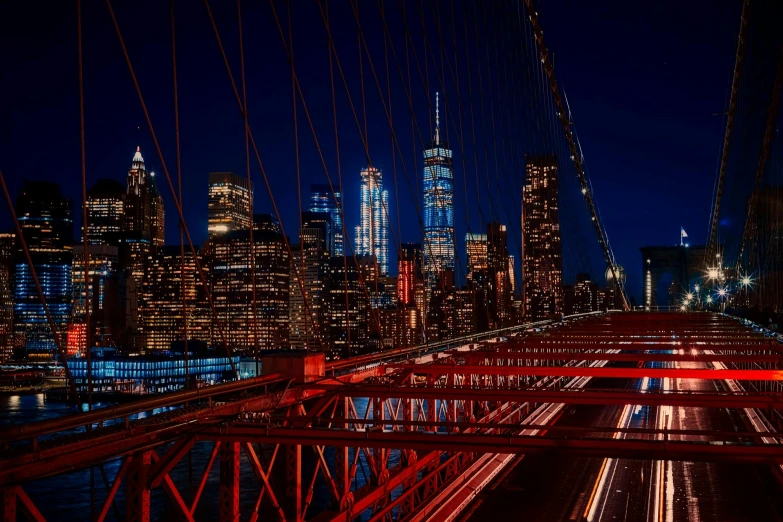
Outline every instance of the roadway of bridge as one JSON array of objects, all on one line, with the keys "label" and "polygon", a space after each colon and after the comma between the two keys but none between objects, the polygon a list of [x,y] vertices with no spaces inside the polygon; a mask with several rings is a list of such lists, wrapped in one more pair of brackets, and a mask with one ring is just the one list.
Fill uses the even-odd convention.
[{"label": "roadway of bridge", "polygon": [[[428,510],[444,491],[470,500],[514,459],[489,458],[498,454],[523,454],[519,470],[538,462],[605,462],[623,484],[643,476],[638,491],[627,490],[625,498],[640,502],[641,490],[662,509],[676,509],[666,502],[667,488],[695,488],[683,478],[693,464],[617,465],[621,462],[703,462],[705,466],[753,464],[767,470],[783,460],[783,447],[774,436],[758,434],[775,428],[759,418],[781,407],[779,357],[777,343],[727,317],[704,313],[619,313],[524,328],[478,342],[452,341],[426,347],[407,348],[327,365],[327,377],[278,374],[152,399],[86,415],[0,430],[6,449],[0,456],[0,487],[11,488],[24,504],[23,485],[29,481],[116,459],[146,463],[153,479],[141,489],[163,486],[186,518],[196,510],[199,498],[183,500],[168,474],[198,440],[213,443],[221,466],[240,465],[239,448],[246,453],[255,475],[263,482],[258,502],[281,516],[302,513],[302,503],[319,484],[331,491],[331,502],[320,506],[318,520],[387,515],[397,509]],[[301,466],[289,486],[297,491],[293,498],[273,489],[270,473],[258,460],[253,445],[263,448],[312,448],[319,463],[311,478],[302,476]],[[582,471],[581,502],[598,502],[607,513],[618,513],[612,487],[590,485],[590,465]],[[359,487],[348,452],[371,467],[371,477]],[[224,496],[239,495],[239,474],[233,483],[221,485],[221,505],[240,505]],[[322,457],[328,446],[347,464],[339,470]],[[163,413],[133,420],[133,414],[165,406]],[[407,456],[393,464],[387,460],[391,449]],[[457,478],[464,475],[473,490],[466,494]],[[721,383],[752,383],[748,391]],[[404,489],[400,496],[390,495],[393,484]],[[362,413],[356,400],[365,400]],[[468,501],[453,506],[461,510]]]}]

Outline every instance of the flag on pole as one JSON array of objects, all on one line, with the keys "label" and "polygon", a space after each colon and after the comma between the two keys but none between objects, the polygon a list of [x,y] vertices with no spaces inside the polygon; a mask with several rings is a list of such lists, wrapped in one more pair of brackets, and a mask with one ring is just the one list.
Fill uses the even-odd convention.
[{"label": "flag on pole", "polygon": [[684,229],[685,228],[681,227],[681,247],[683,244],[683,239],[688,237],[688,235]]}]

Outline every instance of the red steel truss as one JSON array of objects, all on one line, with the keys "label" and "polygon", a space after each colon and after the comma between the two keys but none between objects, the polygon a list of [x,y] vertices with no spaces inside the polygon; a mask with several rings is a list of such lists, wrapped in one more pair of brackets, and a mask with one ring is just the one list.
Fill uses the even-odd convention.
[{"label": "red steel truss", "polygon": [[[16,520],[17,512],[35,521],[45,517],[25,490],[26,482],[119,459],[118,471],[106,482],[105,500],[95,511],[100,522],[118,509],[117,492],[125,487],[124,515],[127,520],[150,521],[152,491],[161,487],[178,517],[193,521],[207,503],[216,503],[220,521],[246,519],[301,520],[409,519],[460,491],[461,484],[504,459],[490,459],[491,455],[566,452],[577,456],[777,463],[783,461],[783,444],[752,426],[741,432],[600,427],[583,428],[557,425],[566,404],[700,408],[738,408],[779,420],[773,413],[783,407],[779,345],[726,317],[704,313],[617,313],[526,328],[483,342],[468,339],[431,347],[415,347],[328,364],[324,377],[281,372],[245,381],[131,403],[108,410],[0,430],[4,450],[0,455],[0,488],[4,497],[4,520]],[[728,383],[717,392],[680,392],[676,388],[656,390],[608,389],[593,386],[594,378],[620,379],[707,379]],[[176,483],[176,472],[196,445],[211,445],[191,487]],[[218,493],[205,494],[214,467],[218,467]],[[135,420],[134,415],[166,405],[169,411]],[[240,489],[256,491],[252,504],[241,502]],[[243,484],[243,468],[254,478],[252,484]]]}]

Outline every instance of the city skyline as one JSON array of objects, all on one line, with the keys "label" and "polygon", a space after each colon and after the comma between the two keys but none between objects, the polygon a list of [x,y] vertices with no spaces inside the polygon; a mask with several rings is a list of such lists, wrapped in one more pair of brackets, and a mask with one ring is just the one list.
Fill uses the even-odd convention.
[{"label": "city skyline", "polygon": [[[161,207],[148,203],[149,215],[145,224],[143,217],[133,217],[126,202],[140,174],[136,172],[139,165],[142,178],[154,183],[154,171],[144,177],[146,163],[138,146],[132,158],[132,165],[127,176],[128,188],[123,187],[117,180],[110,178],[100,178],[88,190],[88,218],[90,227],[88,233],[89,244],[116,243],[123,223],[133,223],[129,230],[135,234],[136,227],[140,228],[147,227],[144,235],[155,234],[155,246],[172,246],[179,243],[170,241],[163,243],[161,234],[153,227],[154,218],[163,215],[158,213]],[[218,235],[245,228],[249,219],[238,214],[240,207],[249,205],[246,179],[231,172],[210,172],[203,189],[210,195],[205,215],[209,216],[207,230],[203,231],[203,235],[213,239]],[[457,248],[453,249],[453,231],[449,240],[445,239],[451,227],[444,228],[442,233],[438,227],[431,227],[431,232],[428,237],[425,226],[424,235],[418,238],[421,243],[424,260],[422,266],[423,272],[426,276],[427,250],[433,251],[432,245],[445,252],[454,252],[460,258],[456,265],[465,265],[459,267],[459,273],[464,273],[464,278],[460,280],[456,269],[453,254],[444,268],[455,272],[455,282],[469,282],[471,269],[471,241],[486,241],[487,233],[466,232],[461,253]],[[384,197],[388,198],[388,190],[383,189],[381,171],[376,168],[374,177],[367,174],[373,169],[366,168],[361,171],[363,179],[381,180],[376,189],[378,198],[375,203],[376,211],[371,213],[378,226],[394,220],[394,209]],[[329,197],[332,201],[327,203],[325,193],[328,186],[315,184],[310,187],[310,211],[328,213],[332,218],[344,211],[333,208],[333,196],[330,188]],[[433,217],[433,221],[448,223],[450,218],[449,204],[443,202],[438,188],[434,185],[428,189],[424,184],[424,201],[431,194],[432,203],[423,209],[425,216],[428,212],[433,216],[439,211],[439,218]],[[389,237],[388,232],[382,240],[378,240],[376,248],[385,243],[387,273],[394,274],[397,265],[391,262],[392,256],[399,260],[399,253],[394,242],[389,247]],[[338,252],[340,242],[334,239],[338,229],[332,220],[327,232],[330,254],[333,247]],[[437,169],[450,171],[452,167],[443,168],[439,163],[435,168],[429,164],[425,156],[424,174],[425,178]],[[359,209],[359,224],[354,227],[355,234],[361,226],[362,190],[354,207]],[[74,229],[82,230],[81,224],[77,219],[80,214],[73,212],[70,220]],[[434,158],[438,161],[451,155],[451,151],[444,146],[442,142],[438,142],[439,148],[448,155]],[[232,225],[221,225],[219,231],[212,231],[213,223],[235,223]],[[152,199],[159,199],[157,188],[152,184]],[[300,233],[293,236],[289,235],[292,244],[300,241]],[[342,194],[337,186],[335,190],[339,201],[343,206]],[[226,209],[223,214],[218,214],[218,205],[223,205]],[[260,209],[254,206],[254,214],[259,214]],[[441,238],[444,242],[440,247],[436,246]],[[196,237],[199,232],[194,230],[190,233]],[[362,250],[357,250],[358,255],[365,255]],[[439,150],[435,148],[425,150],[425,155],[428,151]],[[145,246],[143,252],[148,252],[149,247]],[[509,254],[509,258],[514,258],[514,254]],[[408,233],[408,237],[417,238]],[[354,244],[359,245],[354,237]],[[237,197],[242,200],[239,204]]]},{"label": "city skyline", "polygon": [[[126,179],[127,187],[103,178],[87,191],[88,231],[89,283],[84,276],[84,244],[73,242],[73,203],[62,195],[57,184],[30,184],[17,203],[24,235],[32,252],[40,252],[36,267],[51,284],[53,245],[62,250],[61,272],[67,275],[58,289],[59,301],[49,294],[69,355],[79,355],[84,342],[99,336],[130,350],[166,351],[181,339],[248,350],[295,348],[359,351],[371,345],[374,336],[383,342],[419,343],[425,333],[435,340],[454,330],[466,334],[516,323],[524,316],[537,320],[562,311],[562,271],[560,260],[558,167],[555,156],[526,156],[528,181],[522,197],[525,252],[521,295],[515,295],[514,256],[509,251],[508,226],[495,220],[487,224],[486,233],[465,234],[465,281],[456,280],[454,267],[443,264],[454,258],[453,241],[437,242],[448,237],[453,193],[444,198],[440,190],[452,192],[451,152],[440,139],[437,112],[433,148],[425,150],[423,174],[423,200],[433,226],[424,227],[424,240],[435,244],[440,257],[428,257],[422,243],[401,243],[396,275],[391,277],[388,268],[388,192],[382,185],[382,172],[372,167],[363,168],[358,205],[364,214],[356,231],[357,256],[333,256],[335,207],[324,204],[323,186],[311,187],[311,210],[302,211],[296,243],[284,238],[282,225],[271,214],[255,213],[250,226],[252,188],[246,179],[229,172],[211,172],[205,189],[211,195],[207,208],[210,238],[203,248],[159,243],[164,216],[152,171],[148,172],[140,148],[136,147]],[[49,338],[40,321],[29,321],[24,302],[34,303],[36,294],[23,292],[26,266],[17,253],[14,305],[15,330],[23,341],[27,353],[53,354],[55,346],[36,341],[34,330]],[[91,330],[85,333],[85,295],[90,294]],[[349,292],[343,312],[339,292]],[[57,227],[40,227],[55,218]],[[603,302],[595,293],[590,303]]]},{"label": "city skyline", "polygon": [[780,345],[783,341],[783,1],[763,0],[575,3],[569,0],[477,2],[284,2],[151,0],[49,3],[0,1],[0,59],[9,81],[0,82],[0,187],[10,212],[0,216],[0,479],[4,520],[253,520],[406,522],[432,520],[650,521],[783,520],[783,445],[775,444],[783,415]]},{"label": "city skyline", "polygon": [[[619,263],[629,268],[629,288],[640,303],[641,272],[635,268],[639,245],[626,246],[640,236],[640,243],[663,244],[675,241],[681,224],[692,234],[694,244],[704,237],[703,209],[709,198],[692,198],[688,205],[671,202],[680,209],[676,216],[657,216],[658,205],[632,187],[625,203],[617,192],[627,168],[641,157],[653,158],[637,175],[663,201],[670,197],[659,188],[685,182],[682,192],[694,194],[712,183],[712,174],[702,166],[715,160],[715,145],[723,135],[717,116],[724,104],[726,80],[736,42],[731,30],[721,32],[710,49],[677,32],[663,50],[666,60],[658,61],[647,46],[653,26],[639,24],[638,10],[661,23],[661,12],[641,6],[615,5],[611,10],[618,19],[634,54],[655,65],[654,69],[633,69],[632,82],[645,91],[641,98],[620,95],[608,98],[600,93],[616,91],[619,72],[601,60],[599,75],[585,65],[611,43],[614,25],[582,6],[566,9],[575,19],[593,20],[603,28],[598,39],[591,39],[582,24],[550,27],[556,52],[573,41],[588,42],[559,53],[563,75],[591,172],[596,175],[596,197]],[[71,78],[76,55],[66,46],[41,59],[46,66],[33,72],[11,52],[13,41],[25,41],[39,30],[47,42],[71,40],[71,6],[55,5],[42,18],[36,31],[8,26],[8,67],[25,72],[30,79],[3,86],[8,99],[15,99],[20,110],[10,112],[13,134],[0,146],[11,193],[19,193],[22,178],[56,181],[79,179],[79,143],[71,133],[77,96],[75,79],[59,82],[57,92],[50,93],[51,78]],[[246,172],[241,118],[231,119],[236,107],[224,78],[218,74],[202,76],[203,66],[223,66],[214,42],[206,41],[190,46],[200,59],[187,61],[192,34],[185,32],[183,38],[183,86],[188,86],[181,99],[182,139],[192,144],[181,156],[185,199],[183,209],[196,241],[203,244],[207,218],[202,209],[207,197],[198,185],[212,171]],[[117,160],[140,144],[147,160],[162,177],[160,160],[150,139],[120,52],[112,46],[86,45],[85,69],[89,76],[99,63],[108,64],[101,76],[86,80],[90,98],[86,106],[87,144],[86,157],[88,185],[118,169]],[[281,121],[281,127],[257,137],[272,188],[285,203],[279,205],[288,229],[298,220],[295,198],[284,195],[285,182],[295,175],[289,103],[274,102],[290,96],[290,91],[264,77],[283,77],[288,66],[276,34],[265,45],[257,39],[248,41],[248,48],[270,48],[265,68],[248,72],[252,124],[260,130],[262,121]],[[165,58],[170,52],[168,7],[145,3],[144,24],[152,24],[147,39],[126,34],[128,47],[137,49],[143,90],[152,90],[158,78],[169,89]],[[367,162],[364,146],[353,129],[347,105],[337,97],[338,109],[347,115],[339,127],[344,194],[356,194],[358,181],[347,173],[356,172]],[[684,128],[694,129],[699,147],[670,164],[649,151],[649,144],[662,135],[659,124],[653,127],[637,123],[661,113],[677,122],[677,140],[667,132],[665,149],[679,151]],[[434,115],[433,94],[438,89],[450,105],[449,140],[457,153],[457,103],[453,90],[439,88],[433,76],[431,90],[412,89],[419,127],[426,138]],[[377,98],[368,107],[369,147],[374,164],[389,172],[395,159],[388,144],[386,118]],[[689,6],[680,14],[697,33],[712,38],[711,25],[733,28],[740,8],[709,10],[709,17],[697,6]],[[172,177],[176,177],[173,131],[168,125],[169,97],[148,100],[153,119],[160,114],[161,146]],[[302,139],[303,193],[311,183],[328,183],[316,151]],[[416,227],[415,194],[409,192],[397,157],[403,232]],[[418,171],[421,141],[399,124],[396,130],[403,153],[413,140],[418,151],[409,153],[408,172]],[[699,85],[696,89],[704,94],[694,106],[682,106],[678,78],[686,76]],[[169,189],[161,185],[170,223],[166,243],[178,242],[177,218]],[[272,210],[251,152],[252,177],[256,188],[256,208]],[[461,252],[464,248],[464,197],[455,197],[456,237]],[[315,92],[309,103],[312,116],[328,130],[331,114],[329,104],[315,105]],[[95,27],[105,23],[101,9],[86,9],[88,41],[96,41]],[[314,64],[303,52],[299,59],[301,69],[315,71],[302,79],[312,86],[313,76],[329,73],[324,64]],[[395,90],[394,120],[400,123],[411,120],[404,94]],[[22,116],[39,113],[32,99],[49,99],[51,119],[42,127],[39,119]],[[8,6],[8,19],[36,19],[31,6]],[[632,136],[617,134],[626,114],[634,118],[641,133]],[[144,9],[130,9],[117,5],[118,18],[132,24]],[[465,172],[475,175],[470,143],[466,145],[468,165],[464,172],[457,158],[456,186]],[[483,178],[483,132],[477,105],[476,138]],[[334,183],[338,184],[335,153],[322,146]],[[681,56],[698,56],[699,75],[687,76],[692,64]],[[75,202],[80,197],[77,183],[62,188]],[[488,220],[479,224],[477,211],[472,210],[470,230],[481,230]],[[560,11],[557,3],[539,6],[543,16]],[[610,152],[605,146],[610,138],[628,144]],[[39,155],[28,143],[44,143],[49,153]],[[516,241],[509,241],[519,272],[521,268]],[[353,236],[354,214],[346,208],[349,234]],[[228,6],[217,6],[216,11],[224,18],[233,16]],[[471,142],[467,102],[464,139]],[[393,189],[390,195],[394,224],[397,214]],[[0,213],[4,231],[10,226],[8,215]],[[494,175],[494,154],[490,148],[489,171]],[[626,232],[631,221],[643,234]],[[655,218],[664,220],[660,229],[649,225]],[[339,44],[343,53],[356,42]],[[258,54],[251,50],[247,60],[259,60]],[[208,24],[204,17],[194,20],[193,25]],[[204,99],[216,108],[204,112]],[[637,103],[639,99],[655,100],[655,105]],[[584,76],[596,76],[592,82],[579,81]],[[374,95],[372,83],[367,83],[368,95]],[[200,81],[185,82],[190,74]],[[604,125],[607,117],[618,125]],[[401,241],[419,241],[415,235]],[[482,194],[485,213],[489,206]],[[266,105],[260,96],[274,101]],[[247,23],[257,24],[255,15]],[[328,84],[320,92],[327,96]]]}]

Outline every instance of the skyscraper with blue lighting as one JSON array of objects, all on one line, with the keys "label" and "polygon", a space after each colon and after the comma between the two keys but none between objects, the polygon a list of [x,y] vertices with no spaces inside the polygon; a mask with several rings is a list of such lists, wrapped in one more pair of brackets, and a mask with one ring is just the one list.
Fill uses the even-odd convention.
[{"label": "skyscraper with blue lighting", "polygon": [[311,199],[310,212],[327,212],[331,215],[332,221],[332,232],[329,247],[329,252],[332,257],[343,256],[344,252],[344,243],[342,217],[342,195],[340,185],[334,185],[334,194],[329,184],[313,184],[311,187]]},{"label": "skyscraper with blue lighting", "polygon": [[[59,185],[47,182],[25,182],[16,203],[16,210],[24,239],[27,245],[34,268],[54,324],[61,338],[71,314],[72,282],[73,209],[71,200],[63,196]],[[41,301],[31,269],[20,246],[16,253],[14,291],[14,328],[17,335],[24,339],[26,350],[30,356],[38,355],[49,357],[56,351],[56,344]]]},{"label": "skyscraper with blue lighting", "polygon": [[424,243],[423,248],[425,277],[429,287],[435,284],[439,273],[449,270],[454,270],[455,257],[453,207],[454,192],[453,187],[453,179],[452,152],[440,137],[439,118],[438,93],[436,93],[436,104],[435,135],[431,147],[424,150],[424,175],[423,188],[424,210]]},{"label": "skyscraper with blue lighting", "polygon": [[382,171],[375,167],[369,166],[361,170],[360,205],[360,224],[356,227],[355,242],[356,255],[361,256],[374,255],[377,260],[379,274],[383,276],[388,274],[389,262],[388,234],[389,230],[388,201],[388,191],[383,189]]}]

